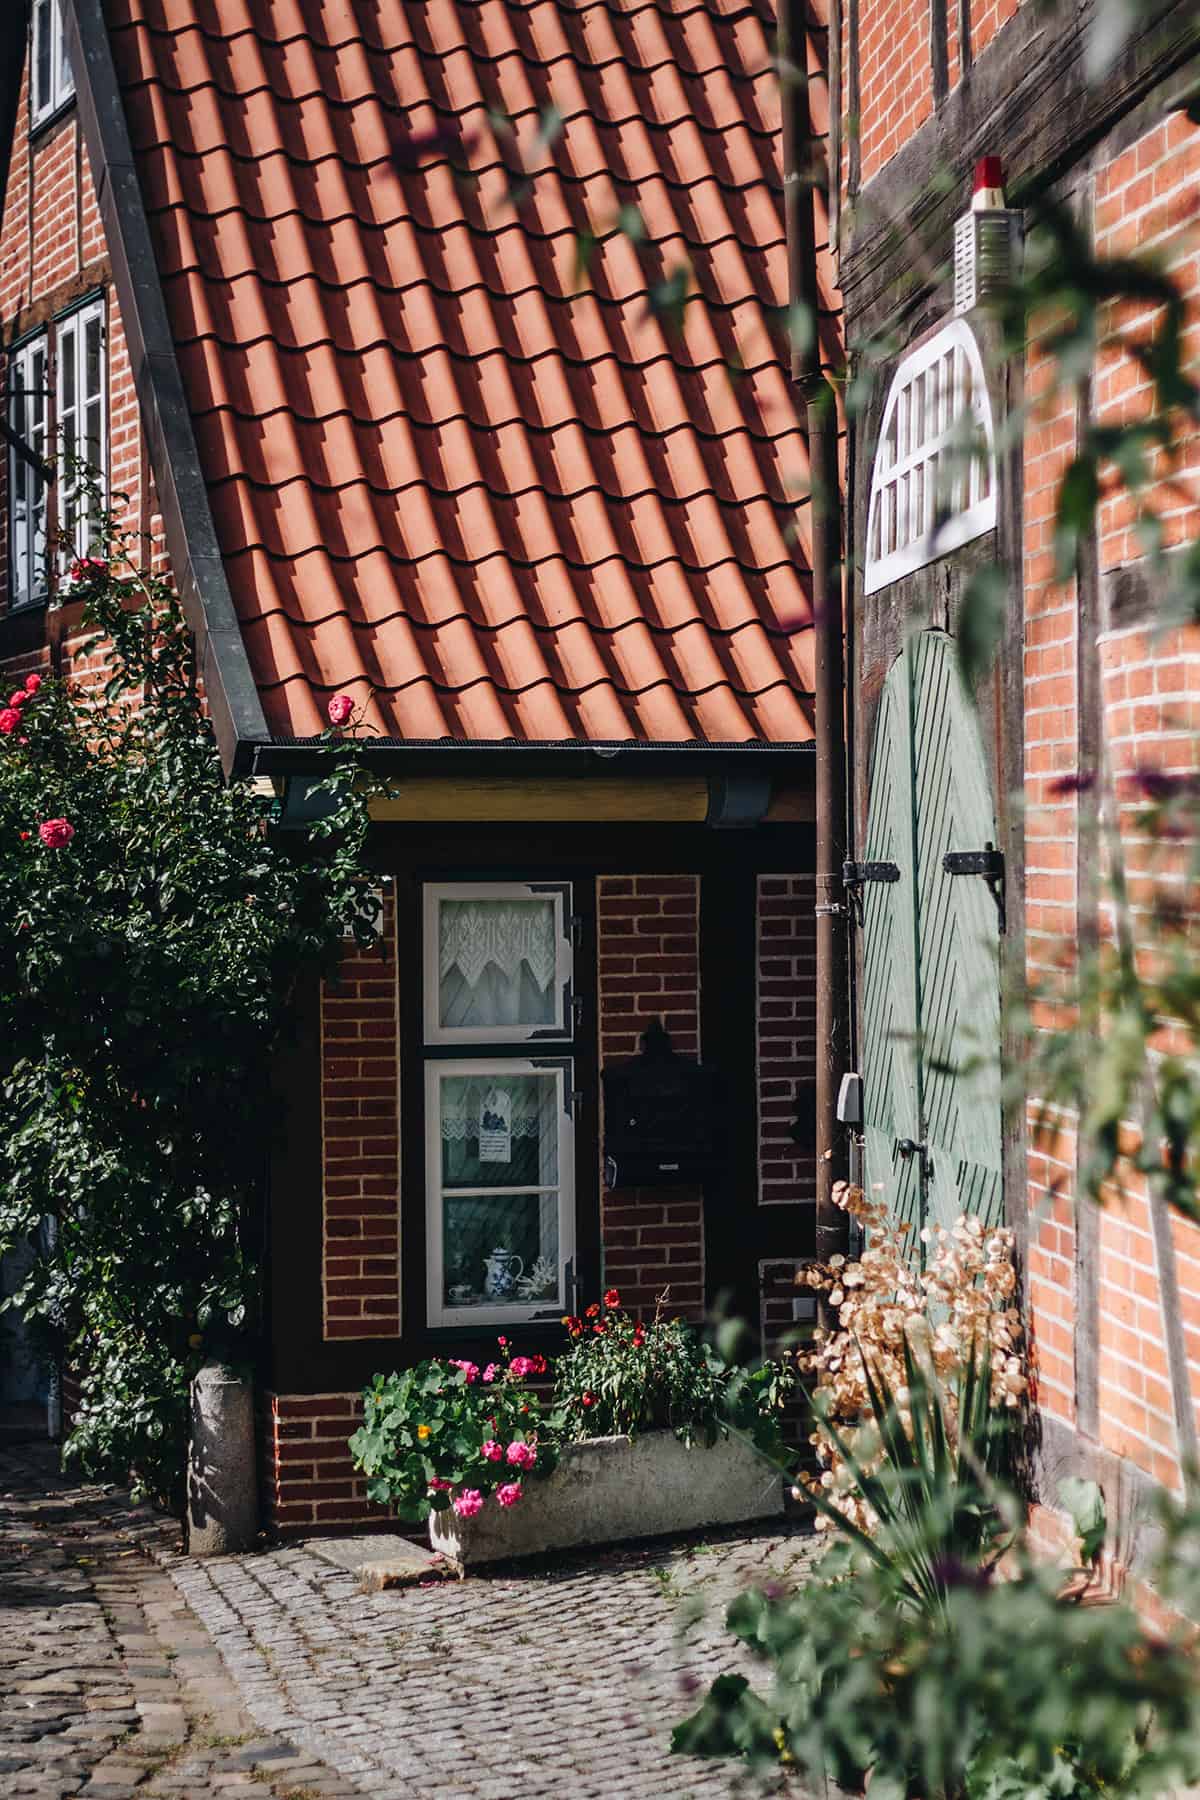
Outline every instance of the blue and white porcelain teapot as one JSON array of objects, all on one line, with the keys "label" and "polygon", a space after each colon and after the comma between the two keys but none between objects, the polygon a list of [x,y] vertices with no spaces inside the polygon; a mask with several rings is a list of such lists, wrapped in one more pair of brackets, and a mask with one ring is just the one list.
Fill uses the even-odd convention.
[{"label": "blue and white porcelain teapot", "polygon": [[493,1299],[506,1299],[512,1294],[516,1281],[524,1272],[524,1259],[502,1246],[496,1247],[483,1261],[486,1272],[484,1290],[486,1296]]}]

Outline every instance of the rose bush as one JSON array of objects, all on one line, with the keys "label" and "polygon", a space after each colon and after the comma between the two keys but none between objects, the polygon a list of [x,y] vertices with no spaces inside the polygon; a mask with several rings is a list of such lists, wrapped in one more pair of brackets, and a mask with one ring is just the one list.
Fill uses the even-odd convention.
[{"label": "rose bush", "polygon": [[390,1376],[378,1375],[364,1393],[364,1421],[348,1442],[357,1468],[367,1476],[367,1495],[370,1500],[391,1505],[402,1519],[421,1523],[433,1512],[452,1509],[462,1518],[475,1516],[492,1495],[501,1507],[510,1508],[522,1499],[524,1476],[546,1476],[557,1462],[557,1449],[543,1422],[538,1394],[526,1385],[528,1376],[547,1372],[545,1357],[510,1357],[507,1341],[500,1339],[500,1359],[483,1367],[464,1359],[432,1359]]},{"label": "rose bush", "polygon": [[276,802],[240,779],[226,784],[196,680],[191,636],[171,587],[136,568],[137,545],[110,514],[98,514],[97,553],[76,565],[66,590],[95,628],[104,669],[63,679],[31,673],[0,714],[0,1072],[5,1128],[0,1143],[0,1254],[20,1244],[33,1252],[28,1273],[9,1303],[41,1333],[46,1356],[76,1366],[83,1393],[64,1451],[88,1473],[117,1479],[132,1471],[147,1491],[180,1506],[191,1375],[208,1354],[252,1359],[258,1300],[257,1265],[270,1063],[299,980],[335,964],[344,934],[372,935],[375,886],[360,862],[366,809],[351,782],[356,745],[330,752],[335,808],[309,838],[275,831]]}]

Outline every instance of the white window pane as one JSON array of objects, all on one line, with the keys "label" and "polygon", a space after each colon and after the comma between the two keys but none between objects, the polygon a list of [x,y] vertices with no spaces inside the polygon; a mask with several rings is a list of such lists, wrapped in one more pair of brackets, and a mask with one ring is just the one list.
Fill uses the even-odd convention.
[{"label": "white window pane", "polygon": [[559,1126],[558,1080],[555,1072],[530,1074],[517,1072],[443,1076],[439,1083],[442,1188],[555,1187],[559,1180],[558,1140]]},{"label": "white window pane", "polygon": [[557,1022],[556,961],[557,943],[556,909],[553,897],[442,900],[438,909],[438,1026],[443,1029],[553,1026]]},{"label": "white window pane", "polygon": [[443,1305],[450,1308],[515,1305],[554,1306],[562,1304],[558,1225],[559,1196],[555,1193],[487,1196],[446,1196],[443,1203]]}]

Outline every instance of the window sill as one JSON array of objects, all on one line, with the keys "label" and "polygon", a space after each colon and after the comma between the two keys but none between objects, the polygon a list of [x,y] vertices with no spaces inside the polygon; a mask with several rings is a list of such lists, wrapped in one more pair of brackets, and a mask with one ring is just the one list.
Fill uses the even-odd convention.
[{"label": "window sill", "polygon": [[42,140],[73,111],[77,108],[78,100],[77,91],[73,93],[35,123],[31,121],[29,132],[29,140],[31,147],[37,147]]}]

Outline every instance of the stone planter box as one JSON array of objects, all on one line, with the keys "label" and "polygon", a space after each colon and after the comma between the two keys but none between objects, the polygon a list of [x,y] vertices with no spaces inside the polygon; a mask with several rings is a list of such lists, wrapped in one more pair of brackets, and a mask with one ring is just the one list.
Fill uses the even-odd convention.
[{"label": "stone planter box", "polygon": [[509,1510],[501,1509],[490,1496],[479,1515],[462,1520],[451,1510],[429,1516],[429,1537],[433,1549],[465,1566],[575,1546],[673,1534],[712,1525],[737,1523],[778,1516],[783,1512],[783,1479],[742,1439],[721,1439],[714,1445],[689,1448],[665,1430],[631,1439],[623,1435],[566,1446],[556,1470],[544,1480],[526,1478],[522,1500]]}]

